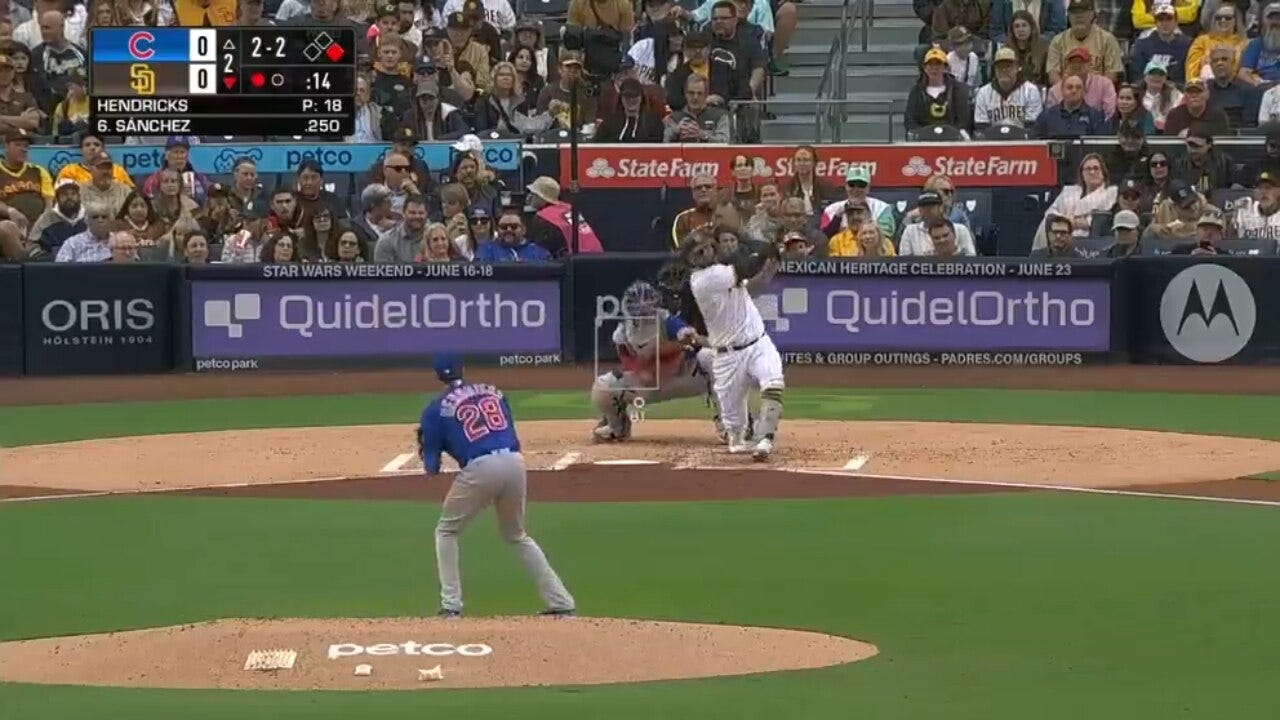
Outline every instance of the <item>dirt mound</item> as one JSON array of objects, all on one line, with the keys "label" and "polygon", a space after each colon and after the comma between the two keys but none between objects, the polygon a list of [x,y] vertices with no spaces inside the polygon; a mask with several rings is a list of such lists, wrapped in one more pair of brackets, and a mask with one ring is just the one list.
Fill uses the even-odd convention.
[{"label": "dirt mound", "polygon": [[[516,617],[450,620],[428,619],[344,619],[231,620],[123,632],[0,643],[0,680],[16,682],[143,687],[314,690],[413,689],[618,683],[748,674],[824,667],[867,659],[878,653],[876,646],[846,638],[811,632],[753,627],[602,618],[559,619]],[[250,652],[264,650],[297,651],[294,667],[284,670],[244,670]],[[444,679],[437,681],[420,680],[419,672],[439,665]],[[373,666],[367,677],[353,674],[361,663]]]}]

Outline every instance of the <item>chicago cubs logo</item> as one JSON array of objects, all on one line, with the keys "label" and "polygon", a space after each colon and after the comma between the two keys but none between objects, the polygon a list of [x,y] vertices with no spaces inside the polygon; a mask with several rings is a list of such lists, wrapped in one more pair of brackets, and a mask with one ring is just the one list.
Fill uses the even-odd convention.
[{"label": "chicago cubs logo", "polygon": [[148,60],[155,56],[156,52],[153,48],[156,39],[153,33],[145,31],[134,32],[129,38],[128,43],[128,50],[132,58],[139,60]]}]

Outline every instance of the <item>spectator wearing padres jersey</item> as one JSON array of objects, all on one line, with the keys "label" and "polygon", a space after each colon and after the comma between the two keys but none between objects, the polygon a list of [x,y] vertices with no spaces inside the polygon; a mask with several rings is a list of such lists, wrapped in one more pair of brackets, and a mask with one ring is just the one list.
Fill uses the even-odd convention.
[{"label": "spectator wearing padres jersey", "polygon": [[[486,21],[500,30],[507,31],[514,29],[516,25],[516,17],[509,0],[483,0],[483,13]],[[443,11],[446,16],[456,12],[463,12],[464,0],[450,0],[444,6]]]},{"label": "spectator wearing padres jersey", "polygon": [[1025,80],[1018,65],[1015,50],[1002,46],[994,55],[994,76],[992,81],[978,90],[974,101],[974,117],[975,129],[981,130],[995,125],[1011,125],[1023,128],[1029,128],[1044,109],[1040,88]]},{"label": "spectator wearing padres jersey", "polygon": [[1274,243],[1280,240],[1280,171],[1276,168],[1266,168],[1259,173],[1253,198],[1239,203],[1231,219],[1231,225],[1234,230],[1234,235],[1246,240],[1268,240]]},{"label": "spectator wearing padres jersey", "polygon": [[671,250],[677,250],[682,246],[690,234],[696,230],[709,228],[712,224],[715,201],[716,181],[712,175],[700,174],[693,177],[690,182],[694,206],[677,214],[673,222],[671,236]]},{"label": "spectator wearing padres jersey", "polygon": [[53,181],[47,169],[28,162],[31,135],[23,130],[10,130],[5,135],[5,157],[0,163],[0,216],[26,227],[35,222],[52,203],[54,195]]},{"label": "spectator wearing padres jersey", "polygon": [[181,26],[194,27],[230,26],[234,24],[237,16],[237,0],[176,0],[173,4],[176,24]]}]

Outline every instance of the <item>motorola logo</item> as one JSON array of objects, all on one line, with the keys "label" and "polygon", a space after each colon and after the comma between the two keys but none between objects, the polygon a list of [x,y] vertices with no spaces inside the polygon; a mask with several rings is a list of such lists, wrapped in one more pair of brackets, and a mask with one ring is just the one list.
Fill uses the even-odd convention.
[{"label": "motorola logo", "polygon": [[1174,349],[1187,359],[1202,363],[1217,363],[1234,357],[1248,344],[1255,330],[1257,315],[1256,303],[1250,287],[1239,275],[1226,266],[1204,262],[1187,268],[1170,280],[1163,294],[1160,306],[1160,320],[1165,336]]}]

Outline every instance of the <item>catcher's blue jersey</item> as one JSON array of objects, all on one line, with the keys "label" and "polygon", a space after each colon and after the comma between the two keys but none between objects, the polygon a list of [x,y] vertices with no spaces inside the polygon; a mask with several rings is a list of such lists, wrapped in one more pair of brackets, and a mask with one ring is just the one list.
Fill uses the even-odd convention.
[{"label": "catcher's blue jersey", "polygon": [[432,473],[439,473],[442,453],[447,453],[463,468],[476,459],[500,451],[519,452],[521,448],[512,413],[503,393],[494,386],[486,384],[470,384],[458,379],[427,406],[422,415],[420,425],[424,467]]}]

